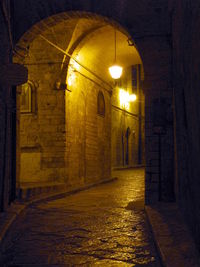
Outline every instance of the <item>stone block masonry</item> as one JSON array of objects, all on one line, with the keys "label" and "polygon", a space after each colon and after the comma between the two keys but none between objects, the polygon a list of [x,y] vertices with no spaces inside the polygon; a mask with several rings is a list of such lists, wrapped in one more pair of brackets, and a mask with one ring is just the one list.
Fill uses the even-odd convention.
[{"label": "stone block masonry", "polygon": [[[68,49],[70,39],[81,42],[84,38],[83,31],[83,25],[79,25],[74,33],[75,26],[80,18],[91,19],[86,25],[87,31],[93,27],[105,26],[108,22],[118,27],[127,34],[129,38],[133,38],[142,59],[144,71],[145,117],[146,144],[145,146],[146,162],[157,157],[154,150],[151,155],[151,142],[157,138],[153,133],[152,103],[154,99],[165,98],[172,100],[171,72],[170,19],[167,0],[156,1],[150,0],[122,1],[112,1],[112,10],[109,3],[103,0],[101,4],[96,1],[58,1],[52,0],[51,2],[38,0],[29,2],[29,6],[25,0],[16,0],[14,6],[15,15],[13,19],[14,29],[14,41],[18,48],[18,52],[22,55],[29,55],[26,59],[20,59],[23,64],[29,63],[29,78],[38,84],[37,93],[37,114],[22,114],[20,122],[21,142],[20,146],[22,150],[18,149],[18,154],[27,151],[31,151],[37,148],[37,157],[41,162],[36,164],[40,170],[45,182],[54,179],[69,180],[77,175],[77,166],[79,166],[79,177],[87,177],[91,180],[95,169],[101,170],[104,165],[106,175],[111,164],[109,160],[102,161],[102,157],[109,158],[110,141],[106,143],[107,138],[110,134],[111,129],[105,130],[110,120],[110,101],[105,92],[104,96],[107,108],[106,117],[95,119],[96,109],[95,111],[97,88],[87,82],[82,83],[80,78],[78,91],[85,94],[85,104],[82,96],[77,94],[77,100],[81,107],[73,109],[69,107],[75,98],[75,92],[55,90],[55,84],[62,80],[64,85],[66,76],[61,71],[60,65],[51,62],[63,62],[63,54],[57,51],[42,40],[38,35],[42,33],[53,42],[57,44],[63,49]],[[171,149],[167,149],[168,140],[172,140],[173,124],[167,126],[167,136],[163,140],[163,163],[162,168],[164,188],[168,188],[168,182],[173,176],[173,144]],[[101,70],[101,74],[105,73],[97,58],[94,70]],[[101,140],[95,138],[95,133],[99,138],[101,131],[103,135]],[[151,200],[151,193],[147,193],[145,198]],[[87,120],[76,120],[79,116]],[[91,64],[91,58],[88,57],[88,64]],[[146,182],[150,178],[146,174]],[[19,174],[19,159],[17,165]],[[23,132],[26,127],[27,133]],[[70,124],[69,119],[74,122]],[[119,3],[122,8],[119,10]],[[78,112],[85,109],[85,112]],[[100,61],[104,59],[103,55]],[[96,20],[100,19],[96,24]]]}]

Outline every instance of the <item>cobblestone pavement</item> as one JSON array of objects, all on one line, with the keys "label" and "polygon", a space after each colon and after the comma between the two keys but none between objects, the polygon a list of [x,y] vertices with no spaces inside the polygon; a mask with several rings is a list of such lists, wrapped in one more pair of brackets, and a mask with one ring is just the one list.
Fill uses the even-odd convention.
[{"label": "cobblestone pavement", "polygon": [[113,174],[119,178],[119,179],[111,183],[104,184],[63,198],[44,202],[30,207],[23,218],[16,223],[5,243],[5,247],[2,251],[1,266],[91,266],[131,266],[160,267],[156,254],[151,234],[148,227],[144,211],[144,173],[143,169],[133,169],[129,170],[117,171]]}]

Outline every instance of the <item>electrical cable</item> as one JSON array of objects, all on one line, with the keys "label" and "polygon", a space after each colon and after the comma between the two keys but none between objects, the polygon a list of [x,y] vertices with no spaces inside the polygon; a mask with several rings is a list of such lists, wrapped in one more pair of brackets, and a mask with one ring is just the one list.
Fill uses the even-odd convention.
[{"label": "electrical cable", "polygon": [[71,58],[79,65],[87,71],[89,72],[98,79],[104,83],[112,89],[112,87],[109,83],[104,80],[98,75],[91,70],[87,67],[85,66],[81,63],[74,57],[70,54],[61,48],[60,47],[49,40],[44,36],[40,34],[39,36],[48,43],[55,48],[66,55]]}]

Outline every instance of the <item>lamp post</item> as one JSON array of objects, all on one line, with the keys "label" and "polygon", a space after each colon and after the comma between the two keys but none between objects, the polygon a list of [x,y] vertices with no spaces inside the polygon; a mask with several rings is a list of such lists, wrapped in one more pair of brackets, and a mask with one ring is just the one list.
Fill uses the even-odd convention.
[{"label": "lamp post", "polygon": [[114,63],[110,68],[109,66],[109,71],[112,78],[115,79],[119,79],[121,77],[123,69],[121,66],[117,65],[116,60],[116,29],[114,32],[114,39],[115,47],[114,51],[115,51]]}]

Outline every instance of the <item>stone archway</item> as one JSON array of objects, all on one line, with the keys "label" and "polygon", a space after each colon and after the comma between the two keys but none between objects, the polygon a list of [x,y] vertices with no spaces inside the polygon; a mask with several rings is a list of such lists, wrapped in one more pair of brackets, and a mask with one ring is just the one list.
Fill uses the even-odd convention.
[{"label": "stone archway", "polygon": [[[118,94],[121,86],[114,84],[108,73],[108,68],[113,62],[113,48],[114,38],[109,38],[116,28],[118,40],[118,59],[124,66],[125,77],[119,82],[132,94],[132,65],[143,64],[137,50],[130,42],[130,35],[118,24],[108,19],[89,13],[74,12],[56,15],[34,25],[32,29],[21,38],[16,47],[16,62],[22,61],[29,69],[29,79],[35,81],[38,85],[37,105],[38,107],[37,114],[30,114],[26,117],[18,112],[19,116],[19,123],[18,128],[20,139],[18,150],[18,167],[24,175],[17,177],[21,188],[26,183],[37,183],[40,187],[48,183],[56,182],[58,186],[79,186],[95,183],[101,180],[109,179],[111,174],[111,153],[110,149],[111,135],[111,105],[116,109],[112,112],[120,124],[121,119],[127,120],[126,116],[134,116],[132,107],[126,107],[127,111],[119,105]],[[105,110],[104,114],[98,114],[96,107],[99,89],[103,91]],[[80,116],[85,112],[84,130],[81,130]],[[82,144],[81,137],[83,131],[85,140],[81,153],[79,148]],[[83,99],[83,95],[85,95],[84,105],[77,106]],[[22,51],[27,51],[21,61]],[[111,101],[111,93],[116,101]],[[123,115],[115,115],[116,111]],[[87,111],[82,111],[82,106]]]},{"label": "stone archway", "polygon": [[[48,23],[49,27],[54,25],[63,18],[56,14],[63,12],[63,17],[69,18],[69,13],[77,12],[91,12],[118,22],[133,38],[142,57],[145,73],[145,82],[143,86],[145,93],[145,134],[146,144],[141,147],[143,152],[145,149],[146,173],[146,202],[156,201],[157,197],[158,177],[158,165],[157,136],[153,130],[152,102],[156,98],[164,97],[170,103],[172,103],[171,68],[171,54],[169,21],[168,6],[168,1],[163,1],[158,3],[146,1],[140,5],[134,1],[112,1],[112,9],[109,2],[101,2],[101,4],[97,4],[88,0],[73,1],[69,1],[67,5],[65,1],[58,2],[53,0],[50,2],[45,1],[41,6],[39,1],[29,1],[29,5],[27,8],[27,1],[23,0],[16,0],[14,4],[15,8],[15,16],[13,20],[13,25],[15,25],[15,31],[14,42],[17,43],[20,38],[24,35],[18,51],[22,56],[23,63],[23,55],[28,50],[27,41],[35,38],[35,36],[45,28],[46,24],[40,23],[40,29],[34,26],[42,19],[49,18]],[[163,189],[170,187],[173,188],[173,179],[174,175],[173,166],[174,155],[173,146],[168,146],[169,140],[173,140],[173,122],[167,125],[166,133],[162,139],[162,177]],[[3,60],[8,58],[9,50],[1,47],[3,52]],[[3,100],[6,94],[1,97],[1,107],[5,109]],[[2,129],[4,129],[4,119],[1,120]],[[4,139],[1,140],[1,148],[4,147]],[[4,177],[2,172],[1,179],[9,179],[8,176]],[[166,200],[170,194],[165,191]],[[33,32],[28,30],[33,27]],[[0,114],[5,114],[5,110]],[[7,167],[10,160],[8,158]],[[153,180],[149,178],[153,176]]]}]

